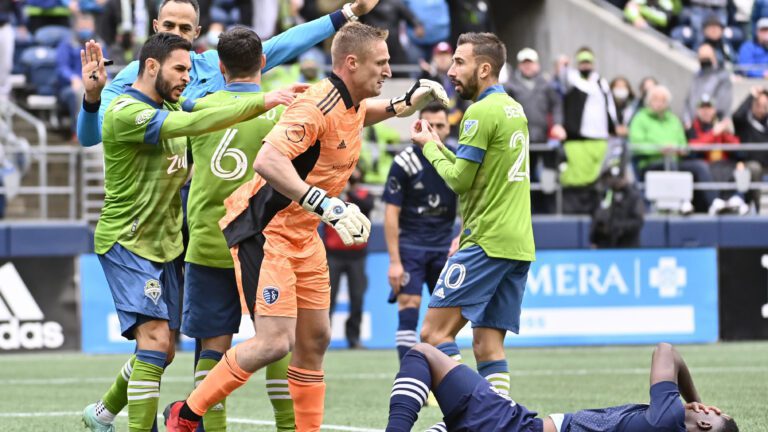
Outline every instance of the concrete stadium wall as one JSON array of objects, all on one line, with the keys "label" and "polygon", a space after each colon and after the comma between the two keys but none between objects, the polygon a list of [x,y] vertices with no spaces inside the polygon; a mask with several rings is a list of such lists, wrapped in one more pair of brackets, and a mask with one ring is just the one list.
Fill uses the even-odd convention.
[{"label": "concrete stadium wall", "polygon": [[623,22],[621,18],[588,0],[497,0],[492,3],[497,32],[507,44],[509,51],[509,62],[515,64],[514,54],[526,45],[535,48],[539,53],[546,70],[551,71],[554,60],[561,54],[572,56],[580,46],[589,46],[596,52],[598,72],[609,79],[621,74],[625,76],[636,86],[644,76],[655,76],[673,92],[673,110],[681,112],[685,96],[692,76],[698,67],[696,59],[684,50],[674,47],[655,35],[637,30]]}]

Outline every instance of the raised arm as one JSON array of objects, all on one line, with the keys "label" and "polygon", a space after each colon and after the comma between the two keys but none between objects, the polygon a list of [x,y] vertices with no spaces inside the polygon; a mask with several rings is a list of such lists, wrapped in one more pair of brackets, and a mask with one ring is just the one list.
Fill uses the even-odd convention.
[{"label": "raised arm", "polygon": [[[266,64],[262,72],[265,72],[301,54],[330,37],[347,22],[347,18],[341,9],[327,15],[306,23],[299,25],[271,38],[264,43],[263,49],[267,59]],[[367,13],[377,4],[379,0],[357,0],[350,5],[351,12],[358,17]]]},{"label": "raised arm", "polygon": [[659,382],[670,381],[678,385],[681,397],[687,402],[701,402],[701,399],[695,386],[688,368],[682,357],[672,345],[667,343],[660,343],[653,352],[650,379],[651,387]]}]

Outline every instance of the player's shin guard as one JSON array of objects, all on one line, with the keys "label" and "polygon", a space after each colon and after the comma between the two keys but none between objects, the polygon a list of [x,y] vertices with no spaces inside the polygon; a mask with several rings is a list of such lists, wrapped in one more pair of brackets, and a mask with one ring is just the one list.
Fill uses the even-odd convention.
[{"label": "player's shin guard", "polygon": [[389,418],[386,432],[406,432],[410,431],[418,418],[418,414],[421,408],[426,402],[432,381],[428,362],[423,353],[411,349],[401,360],[400,370],[395,379],[390,398],[390,407]]},{"label": "player's shin guard", "polygon": [[[203,424],[205,432],[221,432],[226,431],[226,399],[224,399],[209,409],[203,418]],[[223,353],[212,350],[202,350],[199,357],[195,370],[195,388],[199,385],[222,358]]]},{"label": "player's shin guard", "polygon": [[478,362],[477,366],[479,374],[485,378],[501,395],[509,395],[510,387],[510,377],[508,367],[506,360],[497,360],[499,361]]},{"label": "player's shin guard", "polygon": [[236,353],[237,346],[231,348],[226,352],[221,360],[211,369],[206,377],[190,395],[187,400],[185,406],[189,408],[198,418],[190,418],[186,415],[187,411],[183,409],[181,417],[188,420],[199,421],[199,416],[203,416],[213,406],[224,399],[236,389],[245,384],[252,374],[243,370],[237,363]]},{"label": "player's shin guard", "polygon": [[396,344],[399,358],[401,361],[404,356],[418,341],[416,331],[418,320],[419,310],[416,308],[406,308],[398,311],[398,316],[399,320],[398,329],[396,333]]},{"label": "player's shin guard", "polygon": [[266,382],[267,392],[274,411],[276,426],[279,432],[295,430],[295,419],[293,401],[290,393],[287,375],[291,355],[290,353],[282,359],[267,366],[266,369]]},{"label": "player's shin guard", "polygon": [[436,348],[449,357],[458,362],[462,362],[462,357],[459,348],[455,342],[448,342],[437,345]]},{"label": "player's shin guard", "polygon": [[164,369],[164,365],[167,357],[167,353],[151,350],[138,350],[127,390],[129,431],[150,431],[156,419],[160,393],[160,382]]},{"label": "player's shin guard", "polygon": [[127,404],[127,387],[133,370],[133,366],[136,359],[136,355],[132,355],[126,362],[110,388],[96,405],[95,412],[98,420],[106,424],[112,423],[115,417]]},{"label": "player's shin guard", "polygon": [[322,424],[324,409],[324,399],[326,386],[324,382],[324,375],[322,371],[308,370],[295,367],[289,365],[287,373],[290,394],[293,400],[295,414],[296,432],[312,432],[319,431]]}]

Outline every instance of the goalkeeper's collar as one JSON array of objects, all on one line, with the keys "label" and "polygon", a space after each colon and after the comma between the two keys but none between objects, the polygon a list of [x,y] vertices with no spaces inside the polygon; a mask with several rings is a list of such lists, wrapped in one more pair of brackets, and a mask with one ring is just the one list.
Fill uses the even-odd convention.
[{"label": "goalkeeper's collar", "polygon": [[332,72],[328,78],[329,80],[339,92],[345,104],[346,109],[348,110],[354,106],[357,112],[359,105],[355,106],[352,99],[350,94],[346,85],[341,78]]},{"label": "goalkeeper's collar", "polygon": [[480,101],[489,95],[495,93],[506,93],[506,92],[501,84],[495,84],[485,89],[479,96],[477,100],[478,103]]}]

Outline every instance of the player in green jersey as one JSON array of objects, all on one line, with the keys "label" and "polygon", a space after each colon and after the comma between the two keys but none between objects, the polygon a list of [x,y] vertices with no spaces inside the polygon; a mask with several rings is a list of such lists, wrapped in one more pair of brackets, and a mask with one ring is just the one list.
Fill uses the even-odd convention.
[{"label": "player in green jersey", "polygon": [[422,147],[425,156],[449,186],[458,194],[463,225],[458,252],[449,258],[436,285],[421,332],[421,339],[453,357],[460,356],[455,337],[468,321],[472,323],[474,352],[480,373],[504,395],[509,392],[509,374],[503,347],[506,331],[518,332],[521,305],[530,263],[536,258],[531,219],[529,161],[527,120],[521,105],[508,96],[498,81],[499,72],[506,60],[506,49],[498,37],[490,33],[466,33],[459,38],[453,64],[448,74],[462,99],[474,101],[465,114],[461,123],[459,145],[455,155],[446,149],[433,129],[425,121],[417,121],[412,128],[412,140]]},{"label": "player in green jersey", "polygon": [[179,190],[187,177],[187,136],[208,133],[257,116],[279,103],[289,103],[293,94],[284,91],[243,97],[226,106],[189,113],[181,111],[181,94],[189,81],[191,43],[181,37],[161,32],[149,38],[140,53],[140,69],[137,81],[109,105],[103,125],[105,173],[105,204],[95,232],[95,247],[114,298],[123,336],[137,341],[137,353],[126,363],[116,381],[99,403],[87,407],[83,419],[92,430],[114,430],[111,421],[124,405],[128,405],[129,429],[133,431],[149,431],[154,423],[158,405],[160,376],[174,357],[174,333],[180,326],[179,307],[180,289],[173,261],[182,253],[181,225],[182,219]]},{"label": "player in green jersey", "polygon": [[[185,258],[184,303],[181,332],[187,336],[201,340],[202,349],[195,370],[195,383],[202,381],[230,347],[233,334],[239,331],[242,313],[233,260],[218,222],[225,214],[224,200],[240,186],[253,178],[255,172],[250,169],[266,135],[276,123],[285,107],[279,106],[256,118],[242,122],[227,129],[190,139],[192,158],[196,164],[188,200],[188,220],[190,238]],[[229,105],[240,97],[260,93],[261,71],[265,63],[260,39],[255,32],[245,27],[236,27],[220,34],[217,48],[226,82],[225,88],[195,101],[193,110]],[[287,378],[288,356],[286,358],[267,367],[267,392],[274,409],[276,425],[279,431],[294,431],[293,405],[288,389]],[[226,404],[224,399],[205,414],[203,422],[206,432],[226,431]]]}]

